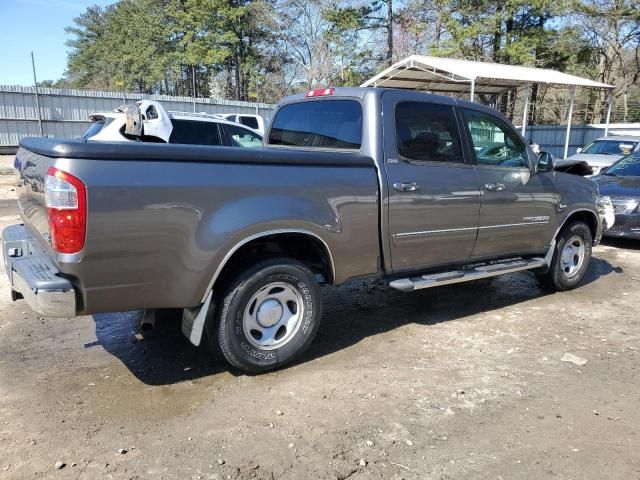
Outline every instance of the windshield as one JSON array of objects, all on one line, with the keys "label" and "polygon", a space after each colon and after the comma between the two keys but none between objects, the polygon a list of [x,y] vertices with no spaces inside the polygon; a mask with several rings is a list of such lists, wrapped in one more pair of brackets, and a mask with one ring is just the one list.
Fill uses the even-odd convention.
[{"label": "windshield", "polygon": [[621,155],[620,156],[631,154],[630,153],[634,150],[638,143],[639,142],[616,140],[597,140],[592,143],[583,149],[581,153],[590,154]]},{"label": "windshield", "polygon": [[640,177],[640,153],[636,153],[638,154],[631,155],[622,159],[607,169],[604,175],[613,176],[627,176]]}]

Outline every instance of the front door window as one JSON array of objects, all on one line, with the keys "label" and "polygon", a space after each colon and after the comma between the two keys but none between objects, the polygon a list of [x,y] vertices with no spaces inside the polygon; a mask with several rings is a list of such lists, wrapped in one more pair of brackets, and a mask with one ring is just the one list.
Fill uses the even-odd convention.
[{"label": "front door window", "polygon": [[494,116],[485,113],[472,110],[464,110],[464,116],[470,132],[477,163],[479,165],[528,168],[529,164],[526,146],[517,134],[505,122]]}]

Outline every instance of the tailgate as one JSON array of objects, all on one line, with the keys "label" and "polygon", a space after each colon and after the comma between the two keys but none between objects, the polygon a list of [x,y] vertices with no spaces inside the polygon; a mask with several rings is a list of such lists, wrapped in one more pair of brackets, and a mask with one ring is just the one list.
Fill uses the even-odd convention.
[{"label": "tailgate", "polygon": [[17,187],[18,204],[22,218],[27,228],[38,242],[49,250],[50,246],[50,235],[47,209],[45,204],[44,185],[48,169],[54,160],[50,157],[34,153],[21,147],[17,152],[15,164],[19,175],[19,181]]}]

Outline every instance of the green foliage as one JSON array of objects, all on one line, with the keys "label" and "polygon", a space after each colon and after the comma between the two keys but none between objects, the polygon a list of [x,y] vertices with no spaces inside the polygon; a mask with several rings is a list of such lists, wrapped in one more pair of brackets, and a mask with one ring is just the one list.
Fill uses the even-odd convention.
[{"label": "green foliage", "polygon": [[[65,78],[57,85],[201,96],[213,95],[246,100],[276,101],[281,96],[300,89],[326,85],[357,85],[393,60],[417,53],[545,67],[586,75],[618,86],[619,95],[632,102],[640,99],[640,10],[637,0],[409,0],[197,0],[121,0],[105,8],[91,6],[68,27],[70,53]],[[600,102],[596,107],[602,110],[603,98],[590,97],[584,101]],[[547,94],[534,88],[533,96]]]},{"label": "green foliage", "polygon": [[[236,60],[229,70],[238,70],[236,77],[242,80],[255,52],[248,44],[255,35],[250,21],[250,2],[233,0],[121,0],[106,8],[90,7],[65,30],[73,37],[68,42],[71,52],[68,60],[67,77],[74,86],[98,88],[121,88],[152,93],[193,94],[192,87],[195,74],[196,90],[207,92],[209,72],[222,69],[232,59]],[[242,85],[236,85],[237,96],[242,97]]]}]

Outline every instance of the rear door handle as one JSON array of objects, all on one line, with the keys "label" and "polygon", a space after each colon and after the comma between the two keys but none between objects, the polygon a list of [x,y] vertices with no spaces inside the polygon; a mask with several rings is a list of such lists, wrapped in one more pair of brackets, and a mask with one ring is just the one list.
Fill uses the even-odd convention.
[{"label": "rear door handle", "polygon": [[497,183],[493,184],[486,184],[484,188],[488,191],[495,191],[497,192],[505,190],[506,186],[504,184],[500,183]]},{"label": "rear door handle", "polygon": [[396,191],[401,192],[414,192],[420,190],[421,187],[416,183],[414,182],[399,182],[393,184],[393,187]]}]

